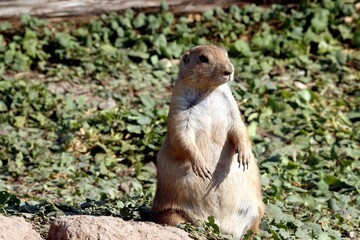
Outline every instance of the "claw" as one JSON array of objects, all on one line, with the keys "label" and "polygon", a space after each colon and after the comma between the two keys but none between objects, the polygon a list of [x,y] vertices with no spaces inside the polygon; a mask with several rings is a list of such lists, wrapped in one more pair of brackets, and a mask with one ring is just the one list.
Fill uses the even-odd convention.
[{"label": "claw", "polygon": [[197,163],[199,164],[192,164],[193,170],[195,174],[203,179],[211,179],[211,173],[204,165],[203,167],[201,163]]},{"label": "claw", "polygon": [[242,164],[243,166],[243,171],[247,170],[248,168],[249,170],[249,166],[250,156],[243,152],[238,152],[238,159],[239,167],[240,169]]},{"label": "claw", "polygon": [[245,156],[245,153],[243,157],[243,162],[244,170],[243,171],[247,170],[246,169],[247,164],[247,160]]}]

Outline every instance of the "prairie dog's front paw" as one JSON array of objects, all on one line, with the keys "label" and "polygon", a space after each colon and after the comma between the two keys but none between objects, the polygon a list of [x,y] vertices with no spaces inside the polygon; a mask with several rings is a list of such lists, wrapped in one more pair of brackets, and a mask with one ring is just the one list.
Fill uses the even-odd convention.
[{"label": "prairie dog's front paw", "polygon": [[211,177],[211,173],[206,165],[205,161],[202,159],[196,159],[191,162],[192,168],[195,174],[200,177],[204,179],[206,178],[210,179]]},{"label": "prairie dog's front paw", "polygon": [[251,147],[249,146],[239,146],[236,150],[238,154],[237,159],[237,160],[239,164],[239,169],[243,164],[244,171],[249,168],[249,164],[252,154]]}]

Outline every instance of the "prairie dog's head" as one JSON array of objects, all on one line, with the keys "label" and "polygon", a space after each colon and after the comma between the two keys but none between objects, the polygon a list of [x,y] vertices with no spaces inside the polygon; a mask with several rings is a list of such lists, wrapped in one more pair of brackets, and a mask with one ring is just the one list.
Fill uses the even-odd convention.
[{"label": "prairie dog's head", "polygon": [[186,84],[196,88],[207,88],[216,87],[225,83],[233,79],[234,73],[234,66],[230,61],[226,50],[220,47],[213,45],[202,45],[194,47],[184,54],[181,60],[180,66],[179,79]]}]

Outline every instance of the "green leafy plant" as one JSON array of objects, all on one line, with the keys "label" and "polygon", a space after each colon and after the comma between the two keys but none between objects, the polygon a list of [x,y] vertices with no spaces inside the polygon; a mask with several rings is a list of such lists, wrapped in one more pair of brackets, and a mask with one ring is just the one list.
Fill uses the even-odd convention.
[{"label": "green leafy plant", "polygon": [[[9,24],[0,23],[0,211],[4,214],[27,214],[44,235],[46,230],[41,228],[60,214],[75,213],[119,216],[128,219],[151,220],[150,207],[156,181],[156,156],[166,132],[166,121],[173,84],[176,79],[180,55],[194,45],[214,43],[226,48],[235,67],[235,81],[230,83],[254,144],[253,149],[261,170],[264,201],[268,206],[258,239],[355,239],[359,237],[359,144],[360,140],[359,87],[360,72],[359,41],[359,9],[356,1],[334,1],[322,0],[314,2],[305,1],[300,5],[291,7],[276,5],[264,8],[251,4],[241,8],[234,5],[225,10],[218,8],[196,15],[173,16],[165,3],[159,13],[140,13],[130,10],[120,14],[113,13],[105,14],[83,23],[66,22],[50,23],[27,16],[22,17],[22,25],[15,29]],[[189,225],[182,226],[193,238],[226,239],[220,232],[215,219],[211,218],[200,228]]]}]

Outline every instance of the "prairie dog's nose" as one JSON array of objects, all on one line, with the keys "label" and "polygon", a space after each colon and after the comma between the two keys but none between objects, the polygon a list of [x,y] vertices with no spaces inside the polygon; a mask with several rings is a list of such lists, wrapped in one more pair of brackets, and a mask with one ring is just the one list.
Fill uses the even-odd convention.
[{"label": "prairie dog's nose", "polygon": [[234,68],[232,64],[230,63],[226,64],[224,66],[224,73],[223,71],[224,76],[228,76],[232,74],[234,70]]}]

